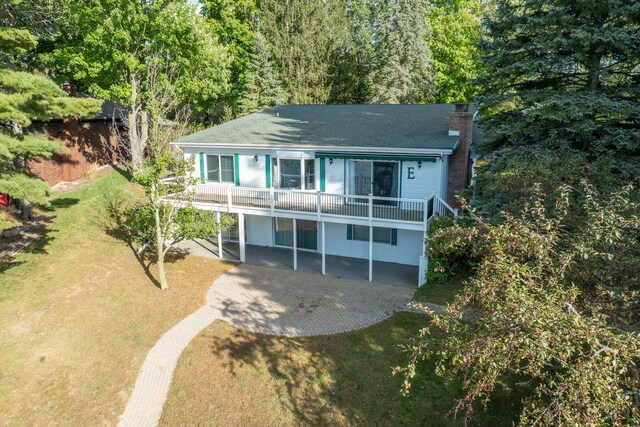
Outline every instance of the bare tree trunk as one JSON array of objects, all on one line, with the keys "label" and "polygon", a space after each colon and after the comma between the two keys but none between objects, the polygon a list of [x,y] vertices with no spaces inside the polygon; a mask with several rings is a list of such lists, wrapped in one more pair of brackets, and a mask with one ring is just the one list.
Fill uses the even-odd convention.
[{"label": "bare tree trunk", "polygon": [[154,212],[156,225],[156,239],[157,261],[158,270],[160,286],[160,290],[164,290],[168,289],[168,284],[164,267],[164,257],[165,253],[164,248],[164,238],[160,222],[160,216],[159,209],[160,208],[156,207]]},{"label": "bare tree trunk", "polygon": [[144,152],[147,145],[149,133],[149,129],[148,112],[141,108],[140,113],[140,144],[142,157],[144,157]]},{"label": "bare tree trunk", "polygon": [[137,90],[137,79],[135,75],[132,75],[131,80],[131,95],[130,110],[128,116],[128,138],[130,147],[129,148],[131,155],[132,168],[135,172],[141,167],[143,159],[143,153],[144,147],[141,147],[141,139],[138,130],[138,122],[139,106],[137,98],[138,95]]},{"label": "bare tree trunk", "polygon": [[21,218],[24,220],[28,220],[32,219],[32,212],[31,203],[25,199],[21,199],[20,202]]}]

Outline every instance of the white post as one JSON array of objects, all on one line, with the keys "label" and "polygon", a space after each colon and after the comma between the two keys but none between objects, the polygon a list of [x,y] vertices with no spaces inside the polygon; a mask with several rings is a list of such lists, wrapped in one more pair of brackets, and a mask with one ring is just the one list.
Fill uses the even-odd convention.
[{"label": "white post", "polygon": [[321,211],[321,192],[319,191],[317,191],[316,204],[317,202],[317,221],[320,221]]},{"label": "white post", "polygon": [[293,223],[293,269],[297,271],[297,221],[294,217],[292,221]]},{"label": "white post", "polygon": [[368,208],[369,238],[369,273],[368,277],[369,281],[372,281],[373,271],[373,228],[372,224],[373,210],[373,195],[369,193],[368,200],[369,204]]},{"label": "white post", "polygon": [[274,214],[275,201],[274,196],[274,191],[273,187],[271,187],[269,188],[270,206],[271,215],[273,218]]},{"label": "white post", "polygon": [[238,213],[239,238],[240,258],[241,263],[246,261],[245,250],[245,231],[244,214],[242,213]]},{"label": "white post", "polygon": [[322,256],[322,275],[326,274],[326,258],[325,237],[325,223],[323,220],[321,223],[321,236]]},{"label": "white post", "polygon": [[370,224],[369,229],[369,281],[372,281],[373,269],[373,228]]},{"label": "white post", "polygon": [[232,204],[232,190],[231,186],[227,186],[227,204],[228,208],[231,208]]},{"label": "white post", "polygon": [[[222,234],[220,229],[218,229],[217,238],[219,259],[223,259],[223,253],[222,238]],[[221,218],[220,211],[216,212],[216,220],[219,226]]]}]

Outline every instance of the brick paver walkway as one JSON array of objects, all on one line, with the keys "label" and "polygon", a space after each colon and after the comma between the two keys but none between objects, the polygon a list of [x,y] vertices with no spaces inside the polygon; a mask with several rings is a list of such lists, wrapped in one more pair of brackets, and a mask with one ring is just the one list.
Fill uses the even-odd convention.
[{"label": "brick paver walkway", "polygon": [[411,301],[415,288],[389,285],[381,283],[347,279],[246,264],[241,264],[220,277],[211,287],[207,295],[207,304],[183,320],[165,334],[149,352],[141,369],[131,397],[120,420],[119,426],[157,426],[179,356],[193,338],[216,319],[221,319],[249,331],[281,336],[307,336],[331,334],[362,328],[383,320],[404,307]]}]

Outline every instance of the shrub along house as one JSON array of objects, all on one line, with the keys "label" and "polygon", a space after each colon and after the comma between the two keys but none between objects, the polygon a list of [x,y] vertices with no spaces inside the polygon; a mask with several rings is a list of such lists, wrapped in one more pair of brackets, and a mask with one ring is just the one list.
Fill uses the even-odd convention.
[{"label": "shrub along house", "polygon": [[326,273],[326,254],[369,259],[369,280],[373,279],[373,261],[382,261],[419,266],[418,285],[423,284],[427,261],[424,244],[428,222],[436,215],[456,215],[454,192],[468,184],[470,174],[469,151],[472,138],[474,112],[465,104],[450,105],[306,105],[273,107],[184,137],[174,142],[195,165],[195,173],[199,181],[195,189],[195,204],[198,208],[233,214],[237,219],[235,229],[218,238],[218,247],[222,255],[223,240],[237,241],[240,260],[245,262],[245,245],[292,248],[293,268],[297,267],[298,250],[322,253],[322,274]]}]

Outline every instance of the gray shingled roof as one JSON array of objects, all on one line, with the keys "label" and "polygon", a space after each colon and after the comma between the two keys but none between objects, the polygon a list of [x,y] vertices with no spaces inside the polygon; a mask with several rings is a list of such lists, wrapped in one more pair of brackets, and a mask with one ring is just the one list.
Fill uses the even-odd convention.
[{"label": "gray shingled roof", "polygon": [[279,146],[302,146],[307,145],[324,146],[383,147],[437,149],[451,150],[457,142],[457,137],[448,136],[448,117],[455,107],[452,103],[421,105],[291,105],[273,107],[181,138],[175,143],[216,144],[249,144]]}]

